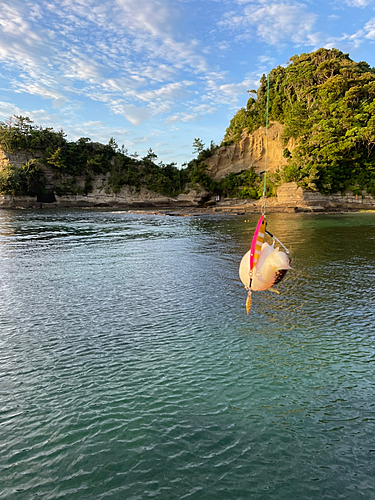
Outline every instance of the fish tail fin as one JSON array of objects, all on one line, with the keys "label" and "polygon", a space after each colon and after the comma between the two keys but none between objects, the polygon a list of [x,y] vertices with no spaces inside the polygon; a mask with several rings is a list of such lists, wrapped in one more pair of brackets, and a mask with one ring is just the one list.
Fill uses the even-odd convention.
[{"label": "fish tail fin", "polygon": [[248,316],[251,309],[251,304],[252,300],[251,293],[251,289],[250,291],[249,289],[248,294],[246,302],[246,310]]}]

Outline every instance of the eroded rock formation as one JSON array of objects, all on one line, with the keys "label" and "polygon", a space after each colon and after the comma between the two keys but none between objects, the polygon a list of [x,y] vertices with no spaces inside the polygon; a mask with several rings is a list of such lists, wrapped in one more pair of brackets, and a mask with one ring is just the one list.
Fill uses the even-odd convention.
[{"label": "eroded rock formation", "polygon": [[[243,130],[241,141],[237,144],[222,147],[217,150],[216,154],[205,160],[209,170],[209,174],[214,180],[218,181],[230,173],[238,173],[253,166],[257,173],[264,171],[265,163],[266,133],[265,127],[261,127],[251,134],[248,134]],[[283,156],[283,151],[286,146],[291,152],[295,146],[294,140],[291,138],[285,147],[282,141],[283,125],[274,121],[268,128],[267,151],[267,170],[274,171],[278,168],[284,166],[287,160]]]}]

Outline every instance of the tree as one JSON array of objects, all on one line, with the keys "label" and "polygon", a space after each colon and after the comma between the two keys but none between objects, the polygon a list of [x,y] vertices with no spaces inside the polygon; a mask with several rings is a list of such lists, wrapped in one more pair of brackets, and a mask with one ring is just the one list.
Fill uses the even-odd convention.
[{"label": "tree", "polygon": [[204,150],[205,146],[203,142],[200,138],[195,138],[193,144],[193,153],[197,154],[198,155]]},{"label": "tree", "polygon": [[158,158],[157,157],[156,153],[151,149],[153,148],[149,148],[148,152],[146,153],[148,154],[143,157],[144,162],[145,161],[150,162],[156,162],[154,161]]},{"label": "tree", "polygon": [[112,137],[111,137],[108,144],[111,149],[115,152],[119,151],[118,150],[118,145],[114,138]]}]

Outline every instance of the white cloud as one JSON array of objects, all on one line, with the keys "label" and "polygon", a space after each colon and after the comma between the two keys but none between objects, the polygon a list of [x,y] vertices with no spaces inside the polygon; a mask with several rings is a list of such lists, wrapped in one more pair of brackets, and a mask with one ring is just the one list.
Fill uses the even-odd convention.
[{"label": "white cloud", "polygon": [[21,115],[22,113],[20,109],[12,103],[4,102],[5,101],[0,101],[0,118],[4,120],[8,118],[13,115]]},{"label": "white cloud", "polygon": [[340,44],[344,43],[355,49],[359,47],[366,41],[370,41],[375,40],[375,18],[371,18],[361,29],[354,33],[350,35],[345,33],[339,37],[332,38],[326,45],[326,48],[331,48]]},{"label": "white cloud", "polygon": [[237,83],[233,82],[227,83],[222,82],[226,80],[225,75],[219,75],[211,74],[206,77],[206,91],[203,97],[203,99],[210,101],[214,103],[219,103],[227,105],[231,107],[238,107],[238,100],[239,96],[246,96],[246,91],[258,86],[259,84],[259,79],[262,75],[262,71],[256,71],[246,75],[242,81]]},{"label": "white cloud", "polygon": [[184,96],[187,92],[187,88],[195,84],[191,81],[183,81],[179,82],[170,83],[159,88],[154,90],[150,90],[136,93],[137,97],[144,101],[151,101],[155,100],[160,101],[169,100]]},{"label": "white cloud", "polygon": [[195,106],[191,106],[190,112],[183,112],[175,114],[171,116],[164,122],[167,126],[177,122],[192,122],[197,120],[201,117],[206,115],[214,113],[217,109],[216,107],[210,105],[203,104]]},{"label": "white cloud", "polygon": [[366,31],[365,37],[366,39],[375,40],[375,18],[372,18],[371,20],[367,22],[364,28],[365,33]]},{"label": "white cloud", "polygon": [[83,123],[77,124],[64,126],[64,131],[66,131],[73,140],[77,140],[81,137],[90,137],[92,141],[103,142],[103,137],[109,138],[114,137],[120,143],[128,139],[131,135],[130,131],[121,127],[111,127],[101,121],[97,120],[98,121],[84,121]]},{"label": "white cloud", "polygon": [[0,25],[4,33],[15,35],[25,34],[35,39],[39,38],[33,33],[29,32],[30,27],[23,17],[16,8],[6,4],[0,5]]},{"label": "white cloud", "polygon": [[178,14],[177,9],[173,9],[166,2],[158,0],[142,0],[142,3],[137,0],[115,0],[121,11],[122,17],[121,15],[122,22],[128,26],[131,24],[134,28],[138,30],[140,29],[150,33],[151,35],[164,38],[165,34],[172,31],[171,26],[173,24],[173,20]]},{"label": "white cloud", "polygon": [[134,145],[130,138],[132,134],[129,130],[117,126],[112,127],[101,121],[78,121],[68,114],[64,115],[52,114],[42,109],[36,110],[28,110],[22,109],[12,103],[8,102],[0,101],[0,120],[5,120],[15,115],[27,116],[37,124],[43,127],[50,127],[58,131],[61,127],[68,136],[68,140],[76,140],[82,137],[90,137],[92,141],[103,142],[114,136],[119,143],[126,142],[130,148]]},{"label": "white cloud", "polygon": [[68,100],[64,97],[60,97],[58,98],[53,100],[52,105],[52,106],[54,109],[58,109],[65,105],[67,101]]},{"label": "white cloud", "polygon": [[224,28],[228,28],[233,30],[237,33],[236,38],[238,40],[260,39],[267,44],[275,46],[291,41],[297,44],[307,44],[314,45],[318,42],[319,36],[312,30],[318,17],[315,13],[309,12],[304,4],[298,3],[285,3],[268,2],[265,0],[249,4],[247,1],[245,6],[240,12],[236,11],[232,11],[225,14],[223,20],[218,24]]},{"label": "white cloud", "polygon": [[148,120],[152,117],[152,112],[146,108],[142,108],[138,107],[133,104],[125,104],[117,102],[111,102],[110,105],[112,110],[115,114],[119,114],[123,116],[133,125],[138,126]]},{"label": "white cloud", "polygon": [[344,2],[348,5],[353,7],[364,8],[373,3],[373,0],[347,0]]},{"label": "white cloud", "polygon": [[58,100],[65,99],[59,92],[49,88],[43,86],[37,83],[24,84],[20,83],[15,83],[16,92],[23,92],[27,93],[31,95],[38,95],[46,99]]},{"label": "white cloud", "polygon": [[37,34],[29,23],[24,20],[27,18],[27,11],[15,1],[13,7],[6,4],[0,4],[0,59],[12,65],[17,65],[21,68],[27,70],[28,68],[37,67],[38,61],[44,54],[47,58],[50,54],[49,46],[43,40],[41,33]]},{"label": "white cloud", "polygon": [[67,78],[72,79],[82,80],[90,82],[95,81],[103,77],[102,69],[98,63],[92,60],[90,60],[88,56],[79,53],[75,50],[65,55],[66,62],[65,64],[66,68],[66,72],[63,76]]},{"label": "white cloud", "polygon": [[[0,10],[0,60],[19,75],[11,81],[13,90],[51,100],[53,109],[74,105],[75,100],[85,98],[103,102],[113,113],[123,115],[132,125],[139,125],[157,114],[167,113],[178,106],[184,106],[197,74],[204,74],[208,67],[206,59],[202,54],[203,46],[196,39],[183,40],[174,36],[176,18],[181,17],[180,6],[166,0],[109,0],[104,3],[100,0],[38,0],[38,4],[28,0],[3,0]],[[186,80],[186,74],[190,74],[192,78]],[[148,103],[146,107],[139,104]]]}]

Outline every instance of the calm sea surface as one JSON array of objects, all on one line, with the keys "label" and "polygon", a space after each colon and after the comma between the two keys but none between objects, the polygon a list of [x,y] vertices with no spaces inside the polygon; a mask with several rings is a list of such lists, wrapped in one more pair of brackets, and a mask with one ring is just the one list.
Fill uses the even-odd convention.
[{"label": "calm sea surface", "polygon": [[246,293],[238,277],[238,265],[250,243],[257,216],[217,216],[177,217],[86,210],[58,211],[0,211],[0,499],[203,499],[228,500],[375,499],[375,213],[331,215],[270,214],[269,229],[291,250],[293,271],[277,286],[281,294],[254,292],[251,316],[245,314]]}]

